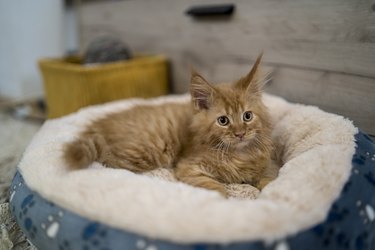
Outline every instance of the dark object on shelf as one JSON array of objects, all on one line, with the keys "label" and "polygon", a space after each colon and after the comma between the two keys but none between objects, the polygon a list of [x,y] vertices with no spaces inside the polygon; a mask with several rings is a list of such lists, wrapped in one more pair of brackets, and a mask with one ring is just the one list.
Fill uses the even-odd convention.
[{"label": "dark object on shelf", "polygon": [[83,59],[84,64],[101,63],[113,62],[123,60],[127,60],[131,58],[131,53],[127,46],[119,39],[111,37],[102,37],[92,41],[89,45],[84,55],[84,61]]},{"label": "dark object on shelf", "polygon": [[232,15],[235,9],[235,5],[233,4],[218,4],[214,5],[199,5],[190,7],[185,13],[194,17],[204,17],[223,16],[228,16]]}]

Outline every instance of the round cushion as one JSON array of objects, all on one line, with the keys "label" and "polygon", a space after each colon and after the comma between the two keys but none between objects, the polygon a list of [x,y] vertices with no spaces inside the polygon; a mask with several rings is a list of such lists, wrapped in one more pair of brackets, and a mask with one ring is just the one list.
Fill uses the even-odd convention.
[{"label": "round cushion", "polygon": [[[34,138],[24,154],[10,190],[12,211],[22,229],[34,244],[41,249],[212,249],[342,249],[375,249],[374,222],[375,148],[370,139],[342,117],[324,112],[315,107],[293,104],[274,96],[264,95],[264,102],[268,106],[274,127],[272,135],[284,163],[277,179],[268,185],[253,199],[240,196],[226,199],[215,192],[152,176],[135,174],[127,170],[106,168],[97,162],[86,169],[72,171],[64,162],[61,150],[64,144],[73,140],[91,121],[108,113],[131,108],[135,105],[156,105],[166,102],[187,102],[190,98],[185,95],[163,97],[149,100],[133,99],[86,108],[66,117],[47,121]],[[244,190],[252,188],[244,185]]]}]

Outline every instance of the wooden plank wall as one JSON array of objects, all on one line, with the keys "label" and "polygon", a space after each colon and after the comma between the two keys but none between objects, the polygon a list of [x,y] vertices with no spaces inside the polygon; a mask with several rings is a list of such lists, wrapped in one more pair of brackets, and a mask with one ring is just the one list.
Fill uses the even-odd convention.
[{"label": "wooden plank wall", "polygon": [[273,71],[273,79],[267,87],[268,92],[279,95],[291,101],[319,106],[324,110],[340,114],[353,120],[356,125],[366,132],[375,135],[375,2],[368,0],[282,0],[231,0],[236,6],[235,14],[229,19],[221,18],[197,20],[185,15],[186,9],[195,4],[223,3],[218,0],[129,0],[127,1],[101,1],[84,3],[81,7],[81,21],[82,41],[84,45],[96,37],[103,35],[113,35],[121,37],[134,51],[150,53],[162,53],[167,55],[172,63],[173,92],[180,93],[187,91],[190,67],[194,67],[212,81],[228,81],[233,80],[246,73],[260,51],[264,51],[264,65]]}]

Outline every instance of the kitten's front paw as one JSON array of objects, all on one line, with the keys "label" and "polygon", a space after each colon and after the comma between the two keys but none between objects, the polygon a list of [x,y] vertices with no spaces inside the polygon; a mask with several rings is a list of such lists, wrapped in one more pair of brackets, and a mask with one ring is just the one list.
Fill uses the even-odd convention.
[{"label": "kitten's front paw", "polygon": [[264,178],[260,180],[259,181],[255,186],[260,190],[261,190],[273,180],[274,179],[268,178]]},{"label": "kitten's front paw", "polygon": [[230,196],[228,197],[233,197],[241,199],[256,199],[258,196],[260,192],[257,188],[248,184],[226,184],[225,186],[227,194]]}]

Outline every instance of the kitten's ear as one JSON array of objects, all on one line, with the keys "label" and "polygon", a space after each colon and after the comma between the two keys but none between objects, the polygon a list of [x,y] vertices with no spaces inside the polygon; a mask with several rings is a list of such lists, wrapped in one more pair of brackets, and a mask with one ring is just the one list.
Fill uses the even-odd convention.
[{"label": "kitten's ear", "polygon": [[263,83],[262,79],[258,76],[260,75],[259,71],[259,67],[263,54],[262,52],[257,58],[255,63],[251,70],[247,75],[236,82],[235,87],[245,90],[252,93],[258,93],[261,91]]},{"label": "kitten's ear", "polygon": [[208,82],[206,79],[193,69],[192,68],[191,74],[190,91],[194,107],[199,110],[205,109],[209,109],[212,104],[215,90]]}]

